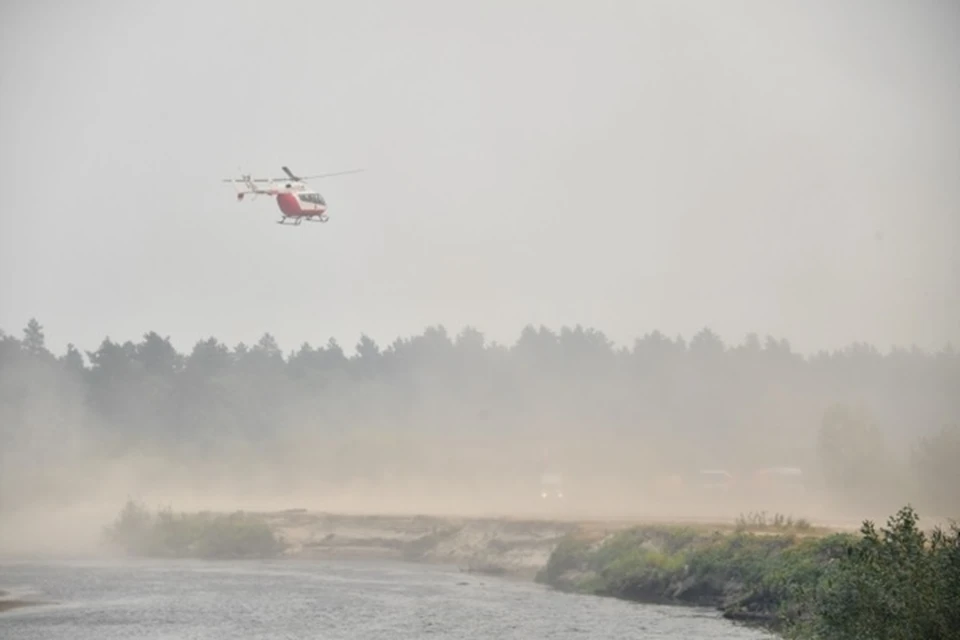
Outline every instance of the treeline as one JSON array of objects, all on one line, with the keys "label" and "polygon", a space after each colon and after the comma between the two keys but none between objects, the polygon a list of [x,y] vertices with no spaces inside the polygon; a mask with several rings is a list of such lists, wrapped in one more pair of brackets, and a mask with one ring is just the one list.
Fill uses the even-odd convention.
[{"label": "treeline", "polygon": [[787,341],[750,335],[741,344],[726,344],[708,328],[687,339],[651,332],[628,347],[616,347],[601,331],[579,327],[525,327],[512,346],[488,342],[482,333],[469,327],[453,335],[440,326],[383,346],[364,335],[349,353],[332,338],[320,346],[305,344],[286,352],[268,332],[255,344],[227,345],[212,337],[181,353],[161,334],[149,331],[137,342],[106,339],[87,352],[70,344],[62,354],[49,351],[42,325],[33,319],[18,335],[0,332],[0,500],[10,502],[27,489],[42,490],[53,466],[63,470],[93,456],[119,459],[130,454],[166,456],[187,472],[200,466],[249,480],[267,469],[280,487],[305,480],[397,479],[411,472],[465,483],[502,481],[549,466],[562,469],[566,477],[625,487],[640,486],[656,474],[708,467],[735,470],[786,464],[800,466],[838,501],[875,502],[878,510],[909,501],[937,514],[960,514],[960,483],[960,354],[950,347],[934,353],[898,347],[885,353],[865,343],[807,356],[794,352]]}]

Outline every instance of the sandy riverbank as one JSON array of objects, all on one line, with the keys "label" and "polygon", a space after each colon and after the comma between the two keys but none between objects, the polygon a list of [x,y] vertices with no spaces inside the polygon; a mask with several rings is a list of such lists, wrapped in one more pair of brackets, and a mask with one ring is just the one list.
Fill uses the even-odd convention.
[{"label": "sandy riverbank", "polygon": [[578,523],[543,520],[528,520],[499,518],[381,515],[345,515],[292,510],[263,514],[272,528],[288,545],[284,555],[301,558],[333,558],[362,557],[392,559],[453,565],[467,571],[531,578],[545,565],[562,537],[578,528]]},{"label": "sandy riverbank", "polygon": [[[287,545],[285,556],[293,558],[334,558],[363,557],[406,560],[458,566],[462,570],[531,579],[547,565],[551,555],[563,538],[570,534],[598,540],[623,529],[644,524],[667,524],[648,520],[626,519],[590,519],[479,517],[333,514],[300,510],[260,513]],[[671,523],[715,531],[734,531],[734,522],[687,521]]]}]

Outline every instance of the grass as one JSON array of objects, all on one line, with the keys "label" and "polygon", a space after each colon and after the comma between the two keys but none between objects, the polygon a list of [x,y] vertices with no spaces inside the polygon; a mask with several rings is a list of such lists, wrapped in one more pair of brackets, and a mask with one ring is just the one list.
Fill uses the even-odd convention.
[{"label": "grass", "polygon": [[812,529],[812,525],[808,520],[801,518],[794,520],[792,516],[777,513],[770,519],[767,518],[766,512],[751,512],[747,514],[741,514],[736,521],[736,528],[742,531],[751,530],[802,531],[808,531]]}]

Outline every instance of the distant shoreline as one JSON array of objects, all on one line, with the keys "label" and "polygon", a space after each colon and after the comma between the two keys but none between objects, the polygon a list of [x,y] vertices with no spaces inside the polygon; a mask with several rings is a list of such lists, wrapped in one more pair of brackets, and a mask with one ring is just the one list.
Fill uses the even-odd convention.
[{"label": "distant shoreline", "polygon": [[6,612],[14,609],[35,606],[40,606],[47,603],[39,601],[27,600],[14,598],[10,598],[11,594],[4,590],[0,590],[0,613]]}]

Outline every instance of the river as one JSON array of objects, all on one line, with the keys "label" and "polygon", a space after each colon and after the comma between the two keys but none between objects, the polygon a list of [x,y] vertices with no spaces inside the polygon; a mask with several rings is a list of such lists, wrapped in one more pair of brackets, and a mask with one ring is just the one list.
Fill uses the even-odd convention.
[{"label": "river", "polygon": [[202,639],[250,638],[265,639],[439,639],[628,639],[747,640],[772,637],[767,633],[729,623],[712,610],[634,604],[612,599],[559,593],[532,583],[462,573],[445,567],[377,561],[306,561],[302,560],[221,562],[185,561],[122,561],[82,559],[52,562],[0,561],[0,588],[20,597],[48,603],[0,613],[0,638],[21,640]]}]

